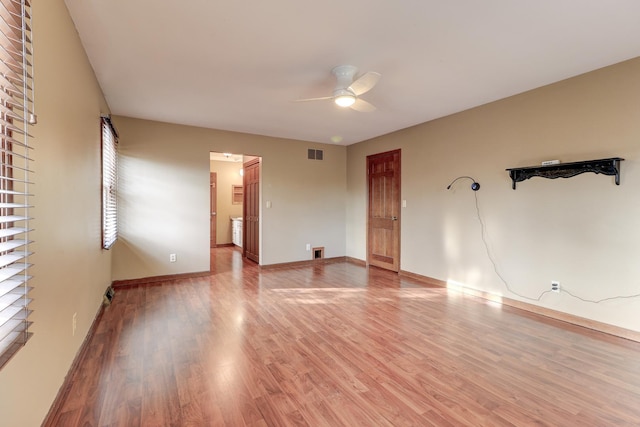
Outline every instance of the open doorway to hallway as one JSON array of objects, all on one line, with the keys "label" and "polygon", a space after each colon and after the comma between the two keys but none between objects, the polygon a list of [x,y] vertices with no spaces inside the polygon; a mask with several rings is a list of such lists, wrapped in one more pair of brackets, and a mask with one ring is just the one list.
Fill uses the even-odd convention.
[{"label": "open doorway to hallway", "polygon": [[[210,152],[210,247],[212,251],[220,247],[232,247],[241,252],[243,256],[259,263],[259,235],[260,213],[259,209],[260,191],[259,181],[261,157],[242,154]],[[248,176],[244,173],[249,170]]]}]

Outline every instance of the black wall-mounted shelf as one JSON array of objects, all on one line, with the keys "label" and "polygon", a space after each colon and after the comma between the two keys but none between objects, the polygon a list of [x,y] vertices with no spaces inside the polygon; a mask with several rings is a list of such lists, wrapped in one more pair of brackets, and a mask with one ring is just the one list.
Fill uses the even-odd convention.
[{"label": "black wall-mounted shelf", "polygon": [[617,157],[614,158],[601,159],[566,163],[562,163],[544,166],[536,166],[506,169],[509,173],[512,180],[512,188],[516,190],[516,183],[538,176],[551,179],[572,177],[587,172],[591,172],[615,177],[616,186],[620,184],[620,162],[625,159]]}]

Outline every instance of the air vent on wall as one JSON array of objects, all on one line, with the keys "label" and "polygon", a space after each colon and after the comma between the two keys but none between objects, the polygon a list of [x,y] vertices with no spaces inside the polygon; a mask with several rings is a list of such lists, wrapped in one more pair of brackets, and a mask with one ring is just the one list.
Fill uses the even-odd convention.
[{"label": "air vent on wall", "polygon": [[323,150],[315,149],[308,149],[308,159],[313,160],[323,160]]}]

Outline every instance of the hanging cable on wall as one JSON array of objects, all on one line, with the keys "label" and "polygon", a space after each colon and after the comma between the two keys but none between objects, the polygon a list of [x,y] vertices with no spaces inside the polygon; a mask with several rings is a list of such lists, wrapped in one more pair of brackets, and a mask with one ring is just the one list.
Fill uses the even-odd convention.
[{"label": "hanging cable on wall", "polygon": [[[473,178],[469,176],[461,176],[454,179],[446,188],[449,190],[455,182],[461,179],[469,179],[472,181],[471,188],[474,192],[475,204],[477,218],[481,226],[481,238],[485,248],[487,256],[491,263],[495,273],[502,282],[508,291],[515,295],[527,300],[540,301],[543,296],[553,291],[550,290],[544,291],[536,298],[523,295],[513,290],[508,283],[500,273],[496,263],[490,251],[486,236],[487,236],[486,227],[481,215],[479,206],[477,192],[480,188],[480,184]],[[592,300],[583,298],[563,288],[562,292],[567,294],[572,297],[584,302],[595,303],[595,304],[610,300],[621,299],[630,299],[640,297],[640,294],[636,294],[623,296],[622,295],[604,298],[597,300]]]},{"label": "hanging cable on wall", "polygon": [[471,185],[471,189],[474,191],[478,191],[480,188],[480,184],[477,182],[472,178],[468,176],[461,176],[456,178],[447,186],[447,190],[449,190],[455,182],[461,179],[469,179],[473,181]]},{"label": "hanging cable on wall", "polygon": [[481,216],[479,206],[477,192],[480,188],[480,184],[473,178],[469,176],[461,176],[456,178],[447,186],[447,190],[451,189],[452,185],[457,181],[461,179],[469,179],[472,181],[471,188],[474,192],[475,203],[477,218],[481,226],[481,238],[485,248],[488,257],[493,267],[495,273],[502,282],[508,291],[524,299],[538,301],[547,293],[552,291],[546,291],[542,293],[536,298],[526,296],[512,290],[508,283],[500,273],[498,270],[497,265],[490,251],[486,236],[486,228]]}]

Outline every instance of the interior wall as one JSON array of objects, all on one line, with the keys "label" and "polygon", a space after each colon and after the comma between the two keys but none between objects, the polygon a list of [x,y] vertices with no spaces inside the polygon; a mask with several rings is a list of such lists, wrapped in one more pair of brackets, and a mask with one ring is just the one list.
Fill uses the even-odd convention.
[{"label": "interior wall", "polygon": [[242,217],[243,211],[243,204],[232,204],[232,185],[243,185],[243,177],[239,174],[242,167],[242,162],[217,161],[213,160],[210,163],[210,170],[217,173],[217,219],[216,226],[217,230],[216,237],[216,244],[220,245],[232,243],[232,225],[230,219],[232,217]]},{"label": "interior wall", "polygon": [[[0,424],[8,426],[38,426],[43,421],[102,302],[102,296],[110,282],[110,252],[101,250],[101,194],[100,115],[109,111],[73,25],[62,0],[48,0],[32,2],[34,52],[35,108],[39,123],[32,128],[33,158],[32,214],[34,230],[30,235],[35,242],[30,260],[35,266],[31,268],[32,302],[33,337],[0,372]],[[75,336],[72,329],[73,313],[77,313]]]},{"label": "interior wall", "polygon": [[[401,269],[410,272],[485,291],[640,332],[640,298],[611,300],[599,303],[583,302],[565,292],[541,294],[550,289],[551,280],[559,281],[562,288],[582,298],[593,300],[640,293],[640,245],[640,229],[637,225],[640,214],[640,59],[635,59],[513,97],[348,147],[347,255],[361,259],[366,258],[366,155],[398,148],[402,150],[402,197],[408,204],[401,212]],[[570,178],[553,180],[536,177],[518,184],[514,192],[506,168],[540,165],[541,161],[557,159],[566,162],[623,156],[621,186],[616,186],[612,177],[587,173]],[[460,175],[469,175],[482,184],[477,194],[470,190],[471,180],[459,180],[449,191],[445,187]],[[483,229],[476,213],[476,196],[488,249],[495,263],[495,270],[483,242]]]},{"label": "interior wall", "polygon": [[[209,270],[209,152],[245,153],[262,157],[261,250],[261,264],[266,265],[311,259],[311,251],[306,251],[305,244],[325,247],[325,257],[344,256],[346,248],[345,237],[346,147],[318,144],[149,121],[123,117],[113,117],[120,134],[119,196],[120,238],[114,247],[113,262],[113,280],[122,280]],[[324,161],[307,160],[307,148],[320,148],[324,150]],[[169,253],[177,253],[177,262],[169,263]],[[272,208],[265,208],[268,200]]]}]

